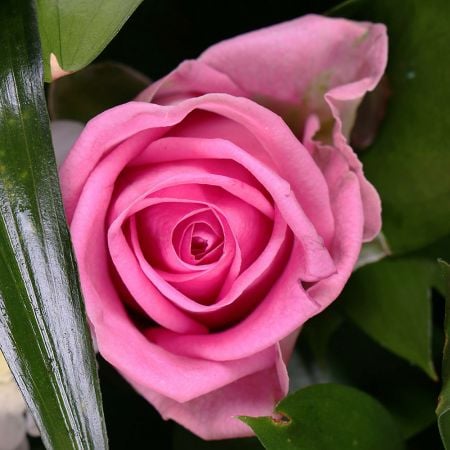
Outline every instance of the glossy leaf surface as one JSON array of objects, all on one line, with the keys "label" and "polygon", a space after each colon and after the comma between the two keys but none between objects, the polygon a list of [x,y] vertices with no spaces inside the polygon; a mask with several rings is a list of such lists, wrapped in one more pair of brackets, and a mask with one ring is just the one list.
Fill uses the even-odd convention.
[{"label": "glossy leaf surface", "polygon": [[42,49],[45,67],[46,81],[51,81],[49,67],[51,53],[55,54],[60,66],[67,71],[73,71],[81,69],[94,59],[117,33],[142,0],[46,0],[37,0],[40,33],[42,42]]},{"label": "glossy leaf surface", "polygon": [[400,450],[404,448],[401,436],[397,428],[389,414],[378,402],[368,395],[353,388],[335,384],[322,384],[305,388],[283,399],[276,408],[280,416],[254,418],[248,417],[240,418],[246,423],[251,426],[267,450],[347,450],[351,449],[368,450]]},{"label": "glossy leaf surface", "polygon": [[75,263],[59,190],[55,160],[51,143],[43,86],[41,57],[37,25],[32,2],[25,0],[3,0],[0,4],[0,165],[0,345],[23,394],[37,421],[47,448],[62,449],[106,449],[107,445],[95,359],[85,317]]}]

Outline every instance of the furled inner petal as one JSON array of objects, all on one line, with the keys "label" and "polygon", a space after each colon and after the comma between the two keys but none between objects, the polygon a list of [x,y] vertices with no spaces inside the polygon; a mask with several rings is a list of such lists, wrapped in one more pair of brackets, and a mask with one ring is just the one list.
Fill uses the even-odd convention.
[{"label": "furled inner petal", "polygon": [[[300,186],[293,190],[293,186],[268,166],[230,141],[222,139],[209,139],[186,137],[166,137],[152,143],[133,163],[138,164],[170,160],[174,162],[182,159],[185,154],[194,155],[197,161],[206,161],[212,166],[214,160],[219,161],[221,165],[229,159],[247,169],[255,177],[262,187],[259,189],[266,191],[272,198],[284,219],[295,234],[303,256],[301,279],[305,281],[315,281],[329,275],[335,271],[335,267],[327,249],[327,239],[317,231],[304,210],[305,204],[310,210],[313,204],[317,205],[309,194],[309,190],[300,191]],[[305,167],[298,167],[298,174],[304,173]],[[307,152],[303,147],[295,150]],[[327,192],[324,196],[329,200]],[[291,155],[294,159],[296,153]],[[314,170],[318,170],[316,165]]]},{"label": "furled inner petal", "polygon": [[231,231],[224,221],[224,235],[223,237],[224,243],[222,255],[217,261],[211,264],[193,266],[197,268],[203,267],[203,270],[196,270],[191,272],[181,273],[176,273],[166,272],[154,268],[146,259],[142,252],[135,224],[134,217],[130,217],[130,238],[132,249],[138,260],[141,270],[158,289],[160,292],[179,306],[183,306],[184,303],[197,302],[201,304],[210,304],[215,302],[220,291],[226,286],[231,285],[239,273],[241,268],[241,254]]},{"label": "furled inner petal", "polygon": [[[135,213],[136,226],[138,231],[140,246],[145,257],[154,267],[168,272],[185,273],[203,269],[203,265],[214,262],[220,257],[223,240],[223,229],[214,212],[201,203],[193,201],[163,197],[152,197],[155,201]],[[212,248],[205,249],[208,253],[199,258],[192,257],[191,251],[194,228],[203,231],[199,237],[210,235],[208,243],[215,244]]]},{"label": "furled inner petal", "polygon": [[156,197],[152,201],[146,200],[138,202],[141,209],[137,210],[134,214],[139,237],[143,252],[145,256],[154,266],[170,272],[189,272],[196,269],[191,265],[180,259],[178,248],[173,245],[173,234],[178,225],[184,221],[186,217],[189,217],[206,207],[201,203],[162,197]]},{"label": "furled inner petal", "polygon": [[209,210],[205,210],[198,213],[193,217],[188,218],[189,224],[183,222],[177,225],[173,234],[173,243],[181,259],[185,262],[192,265],[210,264],[217,261],[221,255],[223,247],[223,231],[215,229],[213,225],[217,220],[213,212]]},{"label": "furled inner petal", "polygon": [[[272,233],[273,208],[263,192],[256,189],[258,183],[240,166],[232,161],[204,160],[200,161],[184,160],[168,164],[147,164],[141,167],[129,170],[117,184],[115,199],[109,214],[111,224],[118,220],[124,223],[130,218],[124,237],[138,261],[141,271],[164,297],[183,308],[195,302],[204,305],[213,305],[227,293],[240,273],[250,267],[264,250]],[[119,274],[125,284],[129,283],[125,267]],[[198,243],[207,242],[207,247],[198,253]],[[111,237],[110,246],[114,247],[115,240]],[[251,184],[241,181],[248,178]],[[230,174],[225,176],[221,172]]]}]

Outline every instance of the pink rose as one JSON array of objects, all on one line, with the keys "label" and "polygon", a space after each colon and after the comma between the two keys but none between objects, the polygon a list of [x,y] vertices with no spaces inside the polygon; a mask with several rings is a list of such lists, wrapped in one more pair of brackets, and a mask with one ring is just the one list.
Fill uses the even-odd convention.
[{"label": "pink rose", "polygon": [[363,94],[375,87],[384,71],[387,57],[387,40],[385,26],[314,16],[307,16],[216,44],[194,61],[186,61],[166,77],[150,86],[137,100],[107,111],[89,122],[61,168],[61,183],[89,319],[101,353],[166,418],[173,419],[207,440],[250,435],[252,431],[234,416],[271,414],[274,406],[288,391],[286,364],[301,326],[337,298],[352,271],[364,241],[372,239],[380,230],[380,198],[364,176],[361,165],[346,140]]}]

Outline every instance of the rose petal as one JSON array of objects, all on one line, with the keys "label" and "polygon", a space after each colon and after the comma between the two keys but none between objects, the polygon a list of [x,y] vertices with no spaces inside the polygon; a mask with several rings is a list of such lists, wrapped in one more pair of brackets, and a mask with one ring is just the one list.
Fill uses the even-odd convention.
[{"label": "rose petal", "polygon": [[244,377],[218,390],[184,403],[180,403],[157,394],[145,386],[134,386],[138,392],[154,404],[166,419],[173,419],[194,433],[206,440],[253,436],[251,429],[235,417],[239,415],[256,416],[270,416],[273,412],[274,405],[286,395],[288,390],[288,378],[285,366],[278,350],[278,356],[275,364],[271,367]]},{"label": "rose petal", "polygon": [[[286,251],[282,251],[282,247],[286,240],[286,225],[277,210],[276,212],[273,232],[266,247],[256,261],[234,281],[230,290],[213,305],[202,305],[190,299],[159,277],[158,273],[147,264],[144,257],[137,247],[132,252],[121,230],[123,221],[141,208],[145,209],[150,205],[160,202],[159,198],[146,198],[139,202],[130,204],[114,222],[110,227],[109,232],[110,239],[117,241],[111,248],[111,255],[120,271],[126,276],[129,287],[138,303],[150,317],[154,317],[153,308],[158,308],[158,302],[153,305],[148,294],[145,289],[145,284],[151,281],[150,292],[164,300],[168,298],[181,308],[195,314],[197,320],[208,325],[219,324],[223,325],[233,319],[244,316],[261,297],[256,294],[262,290],[266,293],[268,288],[275,280],[274,276],[280,272],[281,265],[284,261]],[[143,279],[142,274],[134,275],[141,268],[144,272],[148,280]],[[236,276],[234,269],[230,272],[232,277]],[[193,279],[193,274],[187,274],[188,278]],[[245,298],[240,298],[246,290]],[[155,293],[153,286],[159,288]],[[139,260],[139,267],[135,266]],[[162,292],[166,297],[160,296]],[[130,272],[133,276],[127,276]],[[168,279],[167,274],[163,276]]]},{"label": "rose petal", "polygon": [[[249,95],[256,97],[265,97],[290,103],[310,114],[316,112],[322,119],[328,115],[324,101],[325,92],[329,104],[339,99],[346,101],[345,108],[341,109],[339,115],[346,131],[350,129],[353,123],[356,108],[365,92],[375,87],[385,70],[387,58],[387,39],[385,26],[381,25],[313,15],[307,15],[296,19],[229,39],[211,47],[200,56],[199,61],[207,64],[228,76]],[[279,57],[281,51],[283,58]]]},{"label": "rose petal", "polygon": [[[89,294],[85,294],[85,300],[87,309],[98,307],[97,298],[99,292],[106,291],[105,295],[107,299],[114,290],[108,267],[106,240],[104,227],[105,217],[113,189],[113,185],[110,180],[115,178],[130,156],[141,150],[143,145],[148,143],[149,134],[144,132],[131,137],[116,148],[116,153],[108,155],[96,168],[83,187],[83,193],[78,201],[71,225],[71,233],[77,258],[83,288],[92,281],[96,287],[92,299]],[[148,286],[148,290],[139,291],[138,295],[144,295],[153,300],[152,318],[170,329],[181,331],[203,332],[205,328],[188,317],[168,302],[161,300],[161,295],[155,290]],[[133,273],[143,284],[144,280],[137,271]],[[91,315],[91,321],[95,328],[95,315]],[[93,207],[97,214],[92,214]],[[124,260],[130,255],[123,255]]]},{"label": "rose petal", "polygon": [[249,316],[242,320],[234,326],[223,331],[205,335],[198,335],[188,334],[180,335],[164,329],[154,328],[147,330],[146,334],[157,344],[171,352],[183,355],[211,360],[226,361],[240,359],[255,353],[278,342],[301,326],[305,321],[320,311],[322,307],[304,291],[298,276],[299,259],[302,259],[298,252],[293,252],[280,277],[266,296],[263,302],[259,303]]},{"label": "rose petal", "polygon": [[285,219],[303,247],[304,261],[302,265],[304,272],[300,277],[306,281],[313,281],[334,271],[334,266],[329,256],[321,236],[319,236],[302,210],[297,199],[293,193],[289,184],[276,173],[230,141],[219,139],[183,138],[170,137],[156,140],[139,158],[140,163],[168,159],[175,162],[184,155],[200,160],[207,158],[212,159],[220,157],[221,161],[226,158],[238,162],[253,174],[271,196]]},{"label": "rose petal", "polygon": [[188,61],[183,62],[172,72],[167,76],[149,86],[149,87],[139,94],[136,100],[141,101],[157,103],[163,105],[172,104],[184,99],[202,95],[205,93],[216,92],[225,93],[236,96],[244,96],[244,92],[225,74],[220,72],[205,64],[195,61]]},{"label": "rose petal", "polygon": [[[309,15],[294,20],[236,37],[213,46],[203,53],[199,60],[226,74],[249,95],[258,98],[266,98],[291,103],[299,111],[318,114],[323,124],[328,121],[331,113],[336,122],[333,134],[335,146],[343,152],[360,181],[365,215],[364,241],[371,241],[381,230],[381,204],[375,189],[364,177],[361,163],[346,142],[354,122],[356,111],[365,93],[374,89],[380,80],[386,68],[388,45],[385,25],[356,22],[313,15]],[[277,58],[281,48],[283,52],[283,59]],[[271,70],[275,59],[277,63],[276,70]],[[251,58],[252,65],[244,63]]]},{"label": "rose petal", "polygon": [[[204,210],[205,206],[199,203],[195,202],[179,200],[175,198],[152,198],[152,200],[143,203],[139,206],[140,210],[134,211],[139,240],[143,252],[146,258],[150,260],[154,266],[168,271],[189,273],[194,270],[201,270],[201,267],[194,267],[181,259],[173,239],[174,231],[185,218],[193,214],[198,214],[198,210]],[[131,215],[131,211],[127,216]]]},{"label": "rose petal", "polygon": [[[163,326],[162,319],[155,319],[155,314],[159,314],[158,303],[152,305],[152,296],[158,296],[158,301],[171,302],[187,310],[203,310],[205,306],[189,298],[165,281],[159,273],[148,264],[138,246],[135,238],[135,243],[131,242],[133,249],[129,244],[123,232],[122,227],[125,220],[136,212],[160,201],[160,199],[145,198],[131,204],[116,218],[109,228],[108,235],[110,254],[118,271],[125,277],[127,286],[139,304],[147,314]],[[234,248],[235,243],[228,226],[224,231],[229,235],[226,241],[233,244],[233,248],[224,252],[226,258],[214,269],[226,271],[235,254]],[[240,254],[237,269],[229,270],[232,277],[236,276],[240,266]],[[189,272],[187,276],[192,279],[195,275]],[[146,286],[153,295],[149,297]],[[203,205],[207,208],[212,206],[208,204]]]},{"label": "rose petal", "polygon": [[332,250],[332,254],[337,266],[337,273],[324,280],[319,281],[309,288],[307,292],[317,303],[321,305],[321,309],[325,308],[339,295],[352,272],[360,252],[363,233],[364,219],[362,208],[362,203],[359,183],[355,174],[349,171],[334,190],[334,206],[336,221],[336,237]]},{"label": "rose petal", "polygon": [[[119,299],[115,296],[107,299],[108,313],[97,318],[97,334],[100,353],[113,365],[133,384],[148,386],[152,390],[180,402],[185,402],[214,391],[252,373],[260,371],[273,365],[276,355],[273,347],[238,361],[216,362],[193,358],[188,358],[173,354],[152,343],[141,334],[134,323],[129,319]],[[88,293],[92,287],[88,286]]]},{"label": "rose petal", "polygon": [[[161,272],[156,272],[146,260],[140,249],[137,239],[135,228],[131,227],[131,244],[140,266],[143,272],[153,284],[160,292],[179,306],[182,307],[187,303],[189,304],[193,301],[203,304],[210,304],[215,302],[218,294],[224,285],[234,281],[240,269],[241,263],[240,251],[236,255],[234,239],[229,235],[231,234],[228,229],[224,237],[226,241],[234,241],[225,247],[223,257],[209,269],[201,272],[195,272],[192,274],[169,274],[161,276]],[[125,270],[125,276],[128,272],[129,268]],[[125,281],[128,286],[129,277]],[[181,293],[188,297],[187,300]]]}]

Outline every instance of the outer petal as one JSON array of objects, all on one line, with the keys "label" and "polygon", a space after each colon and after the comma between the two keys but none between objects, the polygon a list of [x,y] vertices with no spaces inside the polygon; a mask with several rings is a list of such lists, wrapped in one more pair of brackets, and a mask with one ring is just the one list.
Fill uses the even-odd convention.
[{"label": "outer petal", "polygon": [[[300,255],[294,249],[284,271],[265,298],[254,310],[249,316],[234,326],[223,331],[205,335],[195,334],[178,334],[171,331],[158,328],[147,329],[146,335],[154,342],[169,351],[182,355],[206,359],[212,361],[225,361],[238,360],[249,356],[275,344],[296,330],[310,318],[320,312],[324,308],[305,292],[299,280],[298,270]],[[328,304],[337,297],[327,298]]]},{"label": "outer petal", "polygon": [[183,62],[173,71],[168,75],[160,80],[152,84],[146,89],[139,94],[136,100],[156,103],[165,105],[177,102],[184,99],[209,93],[225,93],[237,96],[245,96],[245,92],[240,88],[225,74],[207,65],[195,60],[188,60]]},{"label": "outer petal", "polygon": [[362,206],[359,183],[355,174],[351,172],[347,172],[336,184],[333,189],[334,199],[334,205],[336,221],[336,237],[333,247],[331,251],[337,266],[337,273],[329,277],[314,284],[307,292],[316,302],[320,304],[322,309],[328,306],[333,300],[337,298],[349,278],[356,263],[361,247],[364,220]]},{"label": "outer petal", "polygon": [[227,75],[250,96],[260,98],[262,97],[295,105],[309,114],[316,112],[323,115],[325,105],[323,96],[328,92],[326,100],[337,99],[346,101],[345,108],[340,108],[341,118],[346,124],[345,129],[351,127],[353,114],[356,106],[366,91],[374,88],[383,74],[387,58],[387,39],[384,25],[358,22],[312,15],[308,15],[303,17],[242,35],[222,42],[209,48],[200,56],[199,61],[205,63]]},{"label": "outer petal", "polygon": [[264,370],[253,373],[209,394],[205,395],[184,403],[177,402],[153,392],[146,387],[135,385],[136,390],[151,402],[166,419],[173,419],[204,439],[208,440],[252,436],[253,432],[244,424],[235,417],[239,415],[258,416],[270,416],[273,412],[274,405],[286,395],[288,390],[288,377],[285,366],[279,349],[277,359],[273,366]]},{"label": "outer petal", "polygon": [[358,106],[366,92],[374,89],[384,72],[387,61],[387,36],[385,25],[359,22],[309,15],[294,20],[238,36],[215,45],[208,49],[195,61],[184,62],[172,73],[146,90],[139,98],[158,102],[163,103],[182,97],[180,93],[183,89],[191,95],[199,95],[210,92],[221,92],[253,98],[280,114],[295,132],[301,133],[308,115],[317,114],[324,130],[334,124],[333,139],[335,147],[344,154],[360,182],[365,216],[364,240],[369,241],[380,232],[381,224],[381,205],[378,195],[372,185],[365,179],[360,162],[347,143],[347,138],[352,127]]},{"label": "outer petal", "polygon": [[317,114],[325,128],[334,119],[333,143],[345,156],[360,182],[365,217],[364,240],[369,241],[379,233],[381,226],[381,205],[378,195],[372,185],[365,179],[360,162],[347,143],[347,138],[352,127],[358,106],[366,92],[374,89],[384,73],[387,61],[387,37],[385,25],[362,23],[310,15],[240,36],[215,45],[202,54],[199,60],[226,74],[250,96],[278,111],[288,122],[294,121],[293,126],[297,127],[306,119],[305,114]]}]

